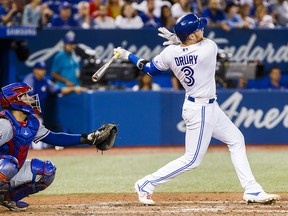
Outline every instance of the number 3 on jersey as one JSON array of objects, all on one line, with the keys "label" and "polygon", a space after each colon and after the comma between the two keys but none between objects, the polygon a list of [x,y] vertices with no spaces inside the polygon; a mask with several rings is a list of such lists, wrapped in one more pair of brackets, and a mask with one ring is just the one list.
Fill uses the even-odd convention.
[{"label": "number 3 on jersey", "polygon": [[186,66],[182,68],[181,71],[183,71],[185,75],[185,82],[187,85],[188,86],[192,86],[194,84],[195,80],[193,77],[194,73],[194,71],[190,66]]}]

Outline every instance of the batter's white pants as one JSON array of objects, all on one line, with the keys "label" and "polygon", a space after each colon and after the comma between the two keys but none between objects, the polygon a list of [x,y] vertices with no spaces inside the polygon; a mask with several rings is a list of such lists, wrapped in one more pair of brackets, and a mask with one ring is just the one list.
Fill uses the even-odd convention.
[{"label": "batter's white pants", "polygon": [[263,191],[262,187],[256,182],[251,170],[246,154],[245,142],[242,134],[240,131],[226,115],[221,109],[216,101],[212,104],[202,103],[196,103],[186,100],[183,105],[182,116],[186,125],[185,150],[185,154],[181,157],[169,163],[155,172],[144,177],[137,182],[141,190],[152,194],[156,186],[162,183],[164,183],[187,171],[194,169],[200,165],[207,150],[212,137],[216,138],[224,143],[228,146],[230,153],[232,162],[235,169],[241,185],[247,193]]}]

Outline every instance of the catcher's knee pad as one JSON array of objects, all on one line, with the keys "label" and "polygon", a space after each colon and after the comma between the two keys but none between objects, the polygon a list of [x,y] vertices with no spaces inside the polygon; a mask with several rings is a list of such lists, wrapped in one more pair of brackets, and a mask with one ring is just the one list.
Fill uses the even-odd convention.
[{"label": "catcher's knee pad", "polygon": [[19,169],[19,165],[18,161],[15,157],[8,155],[0,155],[0,186],[7,183],[18,173]]},{"label": "catcher's knee pad", "polygon": [[55,177],[56,168],[52,162],[48,161],[44,161],[37,159],[32,159],[31,161],[32,181],[19,186],[15,188],[11,188],[6,192],[3,194],[6,201],[7,200],[18,201],[32,194],[38,193],[39,192],[47,188],[53,181]]},{"label": "catcher's knee pad", "polygon": [[54,180],[56,171],[56,167],[55,166],[52,162],[48,161],[44,161],[37,159],[32,159],[31,162],[31,170],[33,174],[32,181],[33,182],[37,183],[41,183],[45,185],[47,188]]}]

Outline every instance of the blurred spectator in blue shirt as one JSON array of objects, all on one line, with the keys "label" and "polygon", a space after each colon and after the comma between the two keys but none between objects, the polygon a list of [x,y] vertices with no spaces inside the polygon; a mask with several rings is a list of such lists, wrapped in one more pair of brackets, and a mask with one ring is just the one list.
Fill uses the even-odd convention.
[{"label": "blurred spectator in blue shirt", "polygon": [[5,26],[12,26],[17,24],[17,19],[16,15],[18,10],[16,3],[11,0],[3,0],[1,1],[0,10],[0,25]]},{"label": "blurred spectator in blue shirt", "polygon": [[219,27],[223,29],[225,31],[230,31],[231,29],[227,23],[226,24],[226,19],[225,14],[221,7],[220,2],[220,0],[209,0],[208,5],[203,11],[202,16],[203,17],[207,18],[208,22],[207,26],[210,27]]},{"label": "blurred spectator in blue shirt", "polygon": [[281,89],[288,88],[288,76],[282,76],[282,73],[280,68],[276,66],[274,66],[270,68],[268,76],[264,77],[263,79],[249,80],[247,84],[247,88],[254,89]]},{"label": "blurred spectator in blue shirt", "polygon": [[67,2],[62,2],[59,7],[59,14],[56,14],[52,17],[51,22],[51,27],[71,27],[76,27],[78,26],[76,21],[73,19],[72,12],[71,4],[70,4]]},{"label": "blurred spectator in blue shirt", "polygon": [[282,79],[281,78],[281,69],[278,67],[272,67],[269,71],[269,76],[265,79],[262,81],[261,88],[276,89],[283,89],[285,88],[285,84],[284,84]]},{"label": "blurred spectator in blue shirt", "polygon": [[146,10],[139,13],[139,15],[141,18],[143,22],[145,27],[153,28],[157,28],[161,26],[162,26],[162,24],[159,16],[158,18],[154,13],[155,7],[155,0],[146,0],[147,4],[147,6]]},{"label": "blurred spectator in blue shirt", "polygon": [[51,71],[51,75],[56,82],[58,86],[58,87],[71,86],[77,86],[81,83],[79,81],[80,69],[80,65],[79,60],[75,53],[76,42],[74,37],[70,36],[71,35],[66,35],[63,40],[64,44],[63,50],[58,52],[54,57],[53,59]]},{"label": "blurred spectator in blue shirt", "polygon": [[238,28],[243,28],[243,23],[239,14],[238,15],[239,9],[239,4],[236,2],[232,1],[227,3],[224,12],[225,10],[226,20],[227,23],[231,29]]}]

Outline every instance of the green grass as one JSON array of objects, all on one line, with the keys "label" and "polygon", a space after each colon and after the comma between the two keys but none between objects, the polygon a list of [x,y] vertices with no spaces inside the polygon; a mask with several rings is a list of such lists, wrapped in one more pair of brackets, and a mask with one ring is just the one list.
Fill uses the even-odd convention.
[{"label": "green grass", "polygon": [[[103,155],[95,154],[95,156],[77,157],[61,157],[41,158],[51,160],[57,167],[57,172],[55,180],[51,186],[38,195],[80,194],[97,193],[134,193],[133,188],[135,181],[144,176],[155,171],[164,165],[182,155],[179,154],[159,154],[119,155]],[[208,152],[205,157],[201,165],[196,169],[181,175],[157,188],[157,192],[243,192],[231,162],[229,152]],[[288,192],[288,187],[287,181],[288,175],[287,151],[249,151],[248,156],[253,173],[256,179],[263,187],[268,192]]]}]

